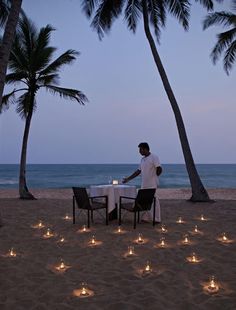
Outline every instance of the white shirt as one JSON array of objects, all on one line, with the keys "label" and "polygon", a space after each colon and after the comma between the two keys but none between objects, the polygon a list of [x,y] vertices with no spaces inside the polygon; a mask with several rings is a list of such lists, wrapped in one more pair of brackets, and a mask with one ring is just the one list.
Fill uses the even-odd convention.
[{"label": "white shirt", "polygon": [[160,163],[158,156],[154,154],[150,153],[151,154],[146,157],[143,157],[141,160],[140,167],[139,165],[139,170],[141,170],[141,174],[142,180],[141,188],[157,188],[159,184],[159,179],[156,173],[156,168],[161,166]]}]

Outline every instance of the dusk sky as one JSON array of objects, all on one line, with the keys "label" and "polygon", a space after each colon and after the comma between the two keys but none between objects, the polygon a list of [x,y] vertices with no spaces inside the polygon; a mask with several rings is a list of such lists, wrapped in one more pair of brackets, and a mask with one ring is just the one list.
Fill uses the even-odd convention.
[{"label": "dusk sky", "polygon": [[[143,29],[142,19],[135,35],[129,31],[122,18],[115,23],[110,33],[100,42],[96,33],[90,27],[90,21],[81,13],[80,0],[43,0],[39,1],[23,0],[23,9],[39,28],[50,24],[56,28],[51,37],[51,45],[58,48],[56,57],[68,49],[75,49],[81,53],[74,65],[65,67],[61,74],[60,86],[76,88],[84,92],[90,101],[84,107],[74,102],[59,98],[43,91],[38,93],[37,102],[37,111],[33,116],[28,144],[27,163],[34,163],[137,163],[140,159],[137,145],[143,141],[149,142],[152,151],[158,154],[162,163],[184,163],[183,157],[174,116],[152,57]],[[168,15],[166,28],[162,32],[159,52],[183,116],[195,163],[236,163],[236,118],[236,64],[228,77],[224,71],[221,60],[214,66],[209,55],[216,41],[216,33],[223,31],[222,27],[212,27],[203,32],[202,21],[207,12],[197,3],[192,6],[189,32],[185,32],[175,19]],[[19,163],[24,123],[13,107],[0,116],[0,164]],[[223,5],[217,5],[216,10],[229,10],[231,1],[225,0]]]}]

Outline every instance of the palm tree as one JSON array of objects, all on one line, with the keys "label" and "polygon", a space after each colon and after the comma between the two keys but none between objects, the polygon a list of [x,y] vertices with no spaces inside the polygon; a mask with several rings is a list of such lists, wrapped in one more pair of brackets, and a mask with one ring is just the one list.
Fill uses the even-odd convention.
[{"label": "palm tree", "polygon": [[[20,198],[27,199],[33,199],[34,197],[29,191],[26,184],[26,163],[27,145],[32,116],[36,109],[36,96],[39,90],[43,88],[53,94],[57,94],[62,98],[74,100],[83,105],[87,100],[86,96],[78,90],[74,89],[64,88],[57,86],[59,78],[59,70],[65,65],[71,64],[79,53],[73,50],[68,50],[61,55],[56,59],[52,61],[53,56],[56,48],[49,46],[51,32],[54,30],[49,24],[38,31],[34,24],[24,15],[19,23],[19,28],[16,34],[15,39],[9,60],[9,68],[10,72],[6,77],[6,83],[11,84],[22,85],[18,88],[15,88],[9,93],[4,96],[0,108],[0,112],[8,108],[11,103],[16,104],[16,111],[25,121],[25,126],[21,153],[19,183],[19,190]],[[21,93],[20,95],[16,97],[17,93]]]},{"label": "palm tree", "polygon": [[[0,1],[1,17],[1,27],[7,18],[5,29],[2,41],[0,47],[0,105],[2,101],[2,96],[4,87],[6,74],[7,70],[7,66],[10,54],[11,49],[14,39],[16,29],[21,9],[22,0],[2,0]],[[9,7],[9,3],[11,3],[11,7]],[[9,10],[9,13],[8,18],[7,16]]]},{"label": "palm tree", "polygon": [[208,14],[203,23],[203,28],[204,30],[213,25],[223,25],[223,27],[231,27],[230,29],[217,35],[217,42],[212,51],[210,56],[212,58],[214,65],[220,56],[224,53],[223,65],[226,72],[228,75],[232,68],[235,61],[236,61],[236,0],[232,0],[232,9],[235,13],[227,12],[223,11],[219,12],[216,12]]},{"label": "palm tree", "polygon": [[[169,0],[104,0],[97,1],[91,0],[82,0],[82,8],[88,18],[92,18],[91,26],[97,31],[100,39],[110,30],[113,23],[122,13],[124,7],[124,15],[128,28],[135,33],[138,20],[141,18],[143,19],[145,34],[150,46],[154,60],[173,111],[175,116],[177,126],[182,148],[187,170],[189,176],[192,192],[191,201],[209,201],[209,197],[207,192],[202,183],[197,171],[191,152],[182,116],[177,102],[167,76],[150,29],[150,24],[154,29],[155,34],[158,44],[160,37],[160,29],[165,26],[167,12],[176,17],[186,31],[188,27],[189,14],[191,5],[188,0],[178,0],[180,1]],[[213,9],[213,1],[209,0],[198,0],[207,10]]]}]

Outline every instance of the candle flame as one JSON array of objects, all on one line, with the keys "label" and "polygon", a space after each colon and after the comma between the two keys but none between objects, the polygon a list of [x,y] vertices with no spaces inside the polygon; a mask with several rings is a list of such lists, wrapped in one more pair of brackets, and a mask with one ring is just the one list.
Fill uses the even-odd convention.
[{"label": "candle flame", "polygon": [[83,225],[82,230],[84,232],[86,232],[86,225]]},{"label": "candle flame", "polygon": [[92,236],[91,243],[94,244],[96,243],[95,238],[95,236]]},{"label": "candle flame", "polygon": [[60,266],[59,268],[62,269],[66,268],[65,267],[65,265],[63,261],[61,261]]},{"label": "candle flame", "polygon": [[197,234],[198,231],[198,228],[196,224],[194,230]]},{"label": "candle flame", "polygon": [[138,237],[138,242],[141,243],[143,242],[142,234],[139,234]]},{"label": "candle flame", "polygon": [[179,217],[177,222],[180,223],[182,223],[183,222],[182,217]]},{"label": "candle flame", "polygon": [[225,233],[223,233],[222,240],[224,241],[228,241],[228,239]]},{"label": "candle flame", "polygon": [[122,232],[121,231],[121,227],[119,225],[118,227],[118,233]]},{"label": "candle flame", "polygon": [[16,255],[16,254],[13,249],[12,247],[9,252],[9,254],[11,257],[15,257]]},{"label": "candle flame", "polygon": [[188,244],[189,242],[188,236],[186,235],[185,234],[183,242],[184,244]]},{"label": "candle flame", "polygon": [[161,241],[160,246],[163,247],[165,246],[165,238],[161,238]]},{"label": "candle flame", "polygon": [[150,272],[151,271],[151,267],[149,261],[147,261],[145,268],[146,273],[147,272]]},{"label": "candle flame", "polygon": [[204,215],[202,214],[200,219],[203,221],[205,220]]},{"label": "candle flame", "polygon": [[134,248],[131,246],[129,246],[128,249],[128,253],[129,255],[133,255],[134,253]]}]

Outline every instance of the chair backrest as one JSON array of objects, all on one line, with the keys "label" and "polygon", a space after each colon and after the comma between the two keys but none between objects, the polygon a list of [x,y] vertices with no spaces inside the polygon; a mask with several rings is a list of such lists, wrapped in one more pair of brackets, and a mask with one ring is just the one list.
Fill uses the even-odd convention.
[{"label": "chair backrest", "polygon": [[152,189],[140,189],[138,192],[137,196],[135,200],[135,204],[134,208],[136,211],[149,210],[150,210],[153,202],[156,189],[154,188]]},{"label": "chair backrest", "polygon": [[91,205],[89,200],[89,196],[88,196],[86,188],[82,187],[72,187],[75,199],[77,203],[78,207],[79,208],[86,209],[91,208]]}]

